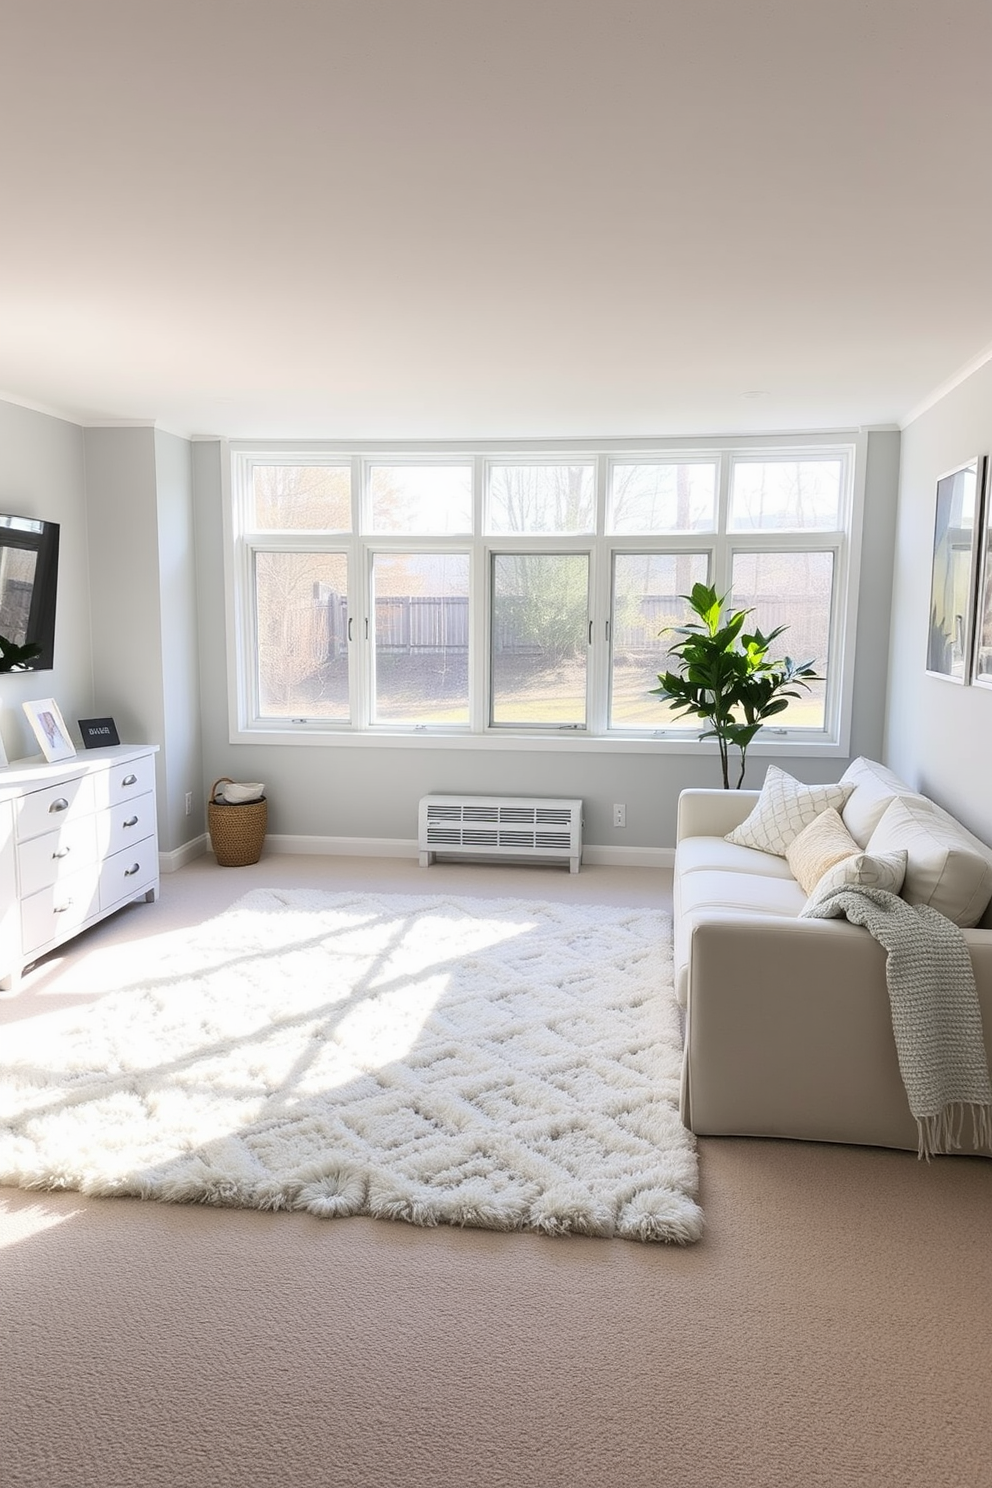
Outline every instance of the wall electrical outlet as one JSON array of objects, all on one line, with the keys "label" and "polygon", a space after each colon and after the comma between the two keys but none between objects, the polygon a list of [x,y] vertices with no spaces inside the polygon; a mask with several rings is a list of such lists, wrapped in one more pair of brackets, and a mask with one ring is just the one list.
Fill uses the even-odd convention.
[{"label": "wall electrical outlet", "polygon": [[613,807],[613,826],[616,828],[625,828],[626,824],[626,809],[625,804],[619,803],[615,803]]},{"label": "wall electrical outlet", "polygon": [[190,791],[185,794],[185,812],[186,816],[190,816],[192,814],[193,806],[193,793]]}]

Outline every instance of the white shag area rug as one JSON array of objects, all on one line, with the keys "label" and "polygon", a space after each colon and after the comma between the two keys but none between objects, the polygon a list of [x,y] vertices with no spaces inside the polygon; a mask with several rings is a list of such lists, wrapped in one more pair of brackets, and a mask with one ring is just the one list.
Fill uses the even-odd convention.
[{"label": "white shag area rug", "polygon": [[0,1046],[0,1184],[229,1206],[305,1210],[324,1218],[360,1214],[427,1225],[439,1223],[687,1243],[701,1235],[694,1139],[679,1119],[680,1022],[672,985],[670,925],[661,912],[583,904],[260,889],[185,938],[176,965],[165,961],[153,978],[90,1005],[5,1028]]}]

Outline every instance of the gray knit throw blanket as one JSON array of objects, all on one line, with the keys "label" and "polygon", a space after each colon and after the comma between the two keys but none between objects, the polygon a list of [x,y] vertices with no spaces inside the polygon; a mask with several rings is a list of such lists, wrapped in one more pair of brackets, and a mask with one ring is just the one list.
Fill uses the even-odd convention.
[{"label": "gray knit throw blanket", "polygon": [[926,1157],[960,1148],[965,1109],[971,1108],[974,1148],[992,1146],[992,1090],[984,1045],[981,1013],[970,955],[960,927],[927,905],[910,905],[893,893],[875,888],[838,888],[804,908],[804,917],[842,918],[866,928],[887,952],[886,977],[899,1068],[919,1134],[919,1157]]}]

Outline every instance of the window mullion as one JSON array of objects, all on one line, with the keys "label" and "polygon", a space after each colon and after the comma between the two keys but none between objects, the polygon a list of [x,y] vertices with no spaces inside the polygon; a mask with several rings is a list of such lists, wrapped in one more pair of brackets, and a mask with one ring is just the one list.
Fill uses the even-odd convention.
[{"label": "window mullion", "polygon": [[728,453],[724,452],[720,455],[719,470],[717,532],[712,561],[712,570],[709,582],[717,591],[719,595],[730,594],[732,559],[729,552],[727,539],[732,461]]},{"label": "window mullion", "polygon": [[590,558],[589,610],[592,634],[589,658],[588,695],[588,728],[590,733],[601,736],[607,732],[610,664],[610,650],[608,637],[611,593],[611,554],[609,545],[604,538],[591,545]]},{"label": "window mullion", "polygon": [[489,631],[489,563],[487,545],[478,536],[472,546],[470,574],[469,647],[469,728],[474,733],[484,733],[490,717],[489,689],[490,685],[487,651]]}]

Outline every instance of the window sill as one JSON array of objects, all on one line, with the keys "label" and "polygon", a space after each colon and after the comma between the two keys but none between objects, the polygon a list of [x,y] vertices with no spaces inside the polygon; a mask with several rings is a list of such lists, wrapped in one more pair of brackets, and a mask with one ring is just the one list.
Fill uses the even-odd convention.
[{"label": "window sill", "polygon": [[[294,731],[261,726],[230,731],[230,743],[260,746],[457,750],[500,752],[545,752],[717,756],[716,743],[700,741],[692,735],[685,738],[587,735],[566,730],[550,734],[497,732],[481,734],[452,734],[424,732],[319,730],[310,729]],[[819,733],[812,738],[756,739],[749,749],[749,758],[824,757],[847,757],[846,746]]]}]

